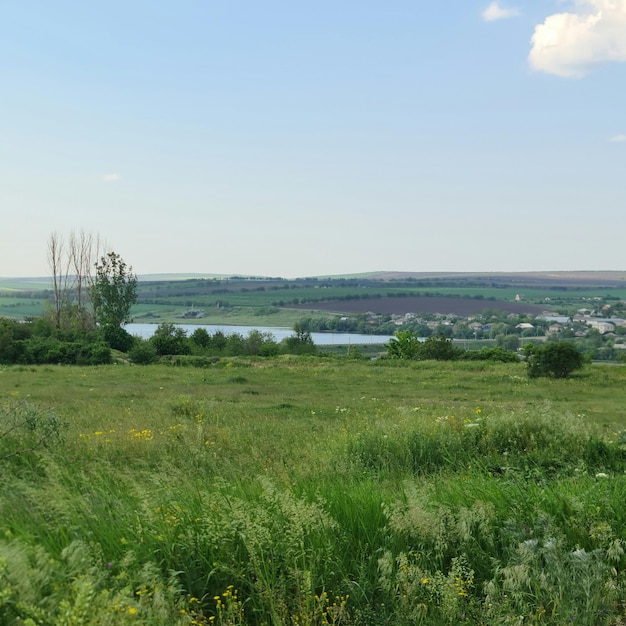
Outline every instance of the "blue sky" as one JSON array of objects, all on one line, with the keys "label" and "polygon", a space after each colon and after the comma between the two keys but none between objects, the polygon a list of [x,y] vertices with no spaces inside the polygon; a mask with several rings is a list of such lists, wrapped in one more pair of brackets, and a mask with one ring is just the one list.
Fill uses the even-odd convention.
[{"label": "blue sky", "polygon": [[435,271],[625,270],[624,239],[626,224],[626,0],[533,0],[516,2],[321,0],[316,2],[199,0],[107,2],[8,0],[0,4],[0,276],[47,275],[46,242],[53,231],[67,237],[72,231],[98,234],[140,274],[167,272],[245,274],[293,277],[387,270]]}]

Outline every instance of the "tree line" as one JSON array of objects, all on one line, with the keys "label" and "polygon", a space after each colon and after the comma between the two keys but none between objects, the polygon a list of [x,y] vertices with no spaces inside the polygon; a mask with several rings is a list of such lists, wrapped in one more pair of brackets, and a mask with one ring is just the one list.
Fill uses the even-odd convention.
[{"label": "tree line", "polygon": [[47,246],[47,257],[52,279],[52,295],[50,303],[43,316],[19,322],[11,319],[0,319],[0,363],[21,363],[100,364],[112,361],[111,349],[125,332],[121,326],[130,321],[130,310],[136,299],[138,280],[131,267],[113,250],[100,254],[103,248],[100,238],[82,232],[78,234],[72,232],[66,239],[57,233],[50,234]]},{"label": "tree line", "polygon": [[[520,356],[515,352],[506,350],[501,347],[487,348],[469,351],[454,345],[452,340],[443,335],[431,336],[422,341],[415,333],[407,330],[397,332],[385,346],[387,351],[386,358],[408,360],[479,360],[509,362],[520,362]],[[523,355],[526,362],[528,377],[533,378],[543,377],[554,378],[567,378],[575,371],[583,367],[585,359],[582,353],[571,342],[548,342],[542,345],[529,343],[524,346]]]}]

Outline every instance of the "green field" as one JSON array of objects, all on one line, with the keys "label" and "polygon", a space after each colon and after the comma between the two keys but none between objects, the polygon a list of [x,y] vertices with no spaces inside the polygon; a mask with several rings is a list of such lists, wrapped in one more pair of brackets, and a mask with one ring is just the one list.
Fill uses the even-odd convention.
[{"label": "green field", "polygon": [[[337,301],[337,312],[342,310],[342,301],[352,304],[355,300],[393,296],[449,296],[484,300],[484,309],[497,309],[497,302],[512,302],[520,294],[525,303],[571,312],[583,307],[591,308],[605,302],[613,304],[620,300],[626,300],[626,290],[618,280],[577,282],[565,279],[551,283],[536,284],[540,279],[521,276],[516,279],[473,277],[469,275],[465,278],[460,277],[415,281],[387,281],[365,276],[349,279],[283,280],[205,279],[198,278],[153,280],[139,282],[137,303],[131,313],[137,321],[169,322],[180,321],[182,315],[191,309],[204,311],[203,317],[193,320],[197,323],[281,326],[291,327],[305,317],[329,317],[333,314],[292,309],[293,305],[310,305],[313,310],[316,302]],[[0,316],[19,318],[41,315],[51,297],[50,284],[43,279],[0,279]]]},{"label": "green field", "polygon": [[[296,625],[460,624],[623,624],[626,617],[625,419],[626,368],[590,365],[569,380],[527,379],[523,364],[357,361],[315,357],[280,357],[272,359],[223,359],[206,368],[116,365],[96,367],[1,367],[0,372],[0,624],[284,624]],[[50,434],[49,446],[30,451],[40,432]],[[53,437],[57,418],[64,423],[59,441]]]}]

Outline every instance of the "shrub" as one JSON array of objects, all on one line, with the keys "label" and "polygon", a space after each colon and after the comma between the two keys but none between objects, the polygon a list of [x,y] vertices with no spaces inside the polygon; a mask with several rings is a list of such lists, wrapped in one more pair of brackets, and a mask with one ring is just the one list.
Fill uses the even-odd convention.
[{"label": "shrub", "polygon": [[134,337],[123,328],[116,325],[108,325],[103,328],[103,333],[104,341],[113,349],[123,352],[128,352],[133,346],[135,340]]},{"label": "shrub", "polygon": [[47,446],[59,440],[64,426],[56,413],[51,410],[44,410],[32,402],[22,401],[11,399],[0,406],[0,461],[31,452],[38,448]]},{"label": "shrub", "polygon": [[149,341],[153,346],[157,355],[161,356],[166,355],[172,355],[189,354],[191,350],[188,339],[186,335],[186,331],[177,327],[173,324],[167,323],[161,323],[158,327],[154,334]]},{"label": "shrub", "polygon": [[584,360],[582,355],[572,343],[568,342],[562,342],[558,343],[548,343],[543,346],[539,346],[528,344],[525,350],[527,360],[528,374],[530,378],[544,377],[559,378],[566,378],[573,372],[583,367]]},{"label": "shrub", "polygon": [[453,345],[453,341],[442,334],[430,336],[422,342],[416,334],[409,330],[404,331],[398,331],[385,347],[387,348],[387,355],[392,358],[420,360],[456,360],[462,358],[466,351]]},{"label": "shrub", "polygon": [[480,350],[468,350],[464,352],[463,359],[468,360],[481,360],[497,362],[518,362],[519,358],[515,352],[505,350],[500,347],[493,348],[483,348]]},{"label": "shrub", "polygon": [[128,353],[129,359],[132,363],[143,365],[154,363],[158,359],[155,347],[150,342],[142,340],[138,340]]},{"label": "shrub", "polygon": [[428,337],[421,345],[418,358],[421,360],[455,360],[460,358],[464,352],[462,349],[458,348],[453,345],[452,339],[447,338],[442,334]]}]

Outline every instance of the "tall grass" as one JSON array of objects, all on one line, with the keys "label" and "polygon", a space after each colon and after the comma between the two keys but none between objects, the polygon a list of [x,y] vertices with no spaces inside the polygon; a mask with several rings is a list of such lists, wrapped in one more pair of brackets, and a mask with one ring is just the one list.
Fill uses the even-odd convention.
[{"label": "tall grass", "polygon": [[[626,439],[616,430],[613,408],[623,393],[623,371],[617,367],[588,371],[571,381],[527,383],[517,365],[390,367],[367,363],[286,358],[269,361],[230,360],[201,371],[186,368],[113,366],[100,368],[3,368],[0,372],[0,402],[7,410],[24,397],[45,416],[50,408],[68,425],[61,440],[7,459],[0,465],[0,624],[347,624],[620,624],[625,621]],[[603,395],[597,395],[593,382],[602,381]]]}]

